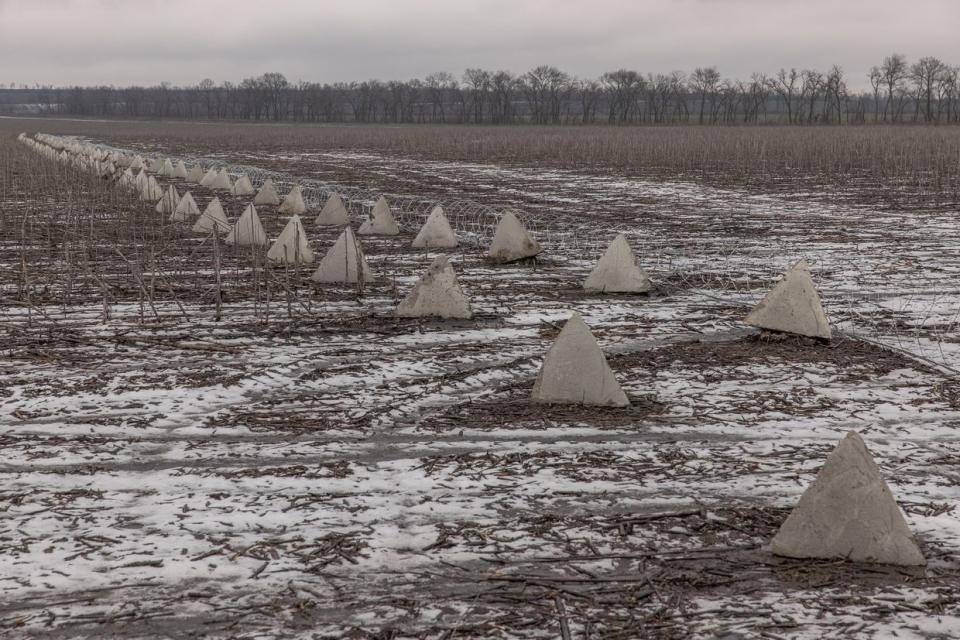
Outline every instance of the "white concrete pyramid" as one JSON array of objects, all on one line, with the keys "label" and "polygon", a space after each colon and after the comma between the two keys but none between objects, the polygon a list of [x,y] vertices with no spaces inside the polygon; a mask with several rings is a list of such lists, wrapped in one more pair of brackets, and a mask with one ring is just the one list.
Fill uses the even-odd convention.
[{"label": "white concrete pyramid", "polygon": [[374,280],[372,273],[366,261],[361,247],[351,227],[347,226],[321,261],[318,267],[310,278],[316,282],[331,283],[345,283],[370,282]]},{"label": "white concrete pyramid", "polygon": [[563,404],[576,404],[620,407],[629,405],[628,399],[617,381],[593,335],[578,313],[574,313],[566,323],[546,355],[533,389],[532,398],[536,402]]},{"label": "white concrete pyramid", "polygon": [[210,168],[205,174],[199,183],[202,186],[207,187],[211,187],[216,179],[217,179],[218,173],[214,168]]},{"label": "white concrete pyramid", "polygon": [[186,180],[193,184],[200,184],[203,179],[205,174],[200,165],[194,165],[188,172]]},{"label": "white concrete pyramid", "polygon": [[222,190],[232,192],[233,190],[233,185],[230,177],[225,168],[220,170],[211,184],[209,185],[212,190]]},{"label": "white concrete pyramid", "polygon": [[142,189],[140,199],[144,201],[156,201],[163,197],[164,193],[160,185],[153,176],[148,176],[145,186]]},{"label": "white concrete pyramid", "polygon": [[137,170],[142,169],[144,165],[144,159],[140,156],[136,156],[130,164],[130,168]]},{"label": "white concrete pyramid", "polygon": [[381,196],[375,205],[370,218],[363,222],[358,230],[358,234],[363,235],[386,235],[391,236],[399,234],[400,230],[392,214],[385,197]]},{"label": "white concrete pyramid", "polygon": [[503,214],[498,224],[488,253],[489,257],[498,262],[505,263],[535,256],[541,252],[541,247],[528,233],[513,212],[508,211]]},{"label": "white concrete pyramid", "polygon": [[153,173],[158,173],[162,171],[164,164],[163,159],[159,158],[155,158],[150,165],[150,171]]},{"label": "white concrete pyramid", "polygon": [[166,215],[171,215],[176,211],[180,201],[180,197],[173,185],[169,185],[167,189],[157,203],[156,208],[156,212]]},{"label": "white concrete pyramid", "polygon": [[147,188],[148,182],[148,177],[146,171],[140,170],[135,179],[135,183],[139,191],[141,192]]},{"label": "white concrete pyramid", "polygon": [[256,191],[247,175],[243,175],[234,183],[232,190],[233,195],[240,196],[253,195]]},{"label": "white concrete pyramid", "polygon": [[136,187],[136,180],[131,169],[127,168],[123,173],[120,178],[119,182],[121,186],[129,190]]},{"label": "white concrete pyramid", "polygon": [[309,245],[304,227],[299,216],[293,215],[289,221],[268,251],[267,256],[271,262],[282,264],[286,263],[293,264],[309,264],[314,262],[314,255]]},{"label": "white concrete pyramid", "polygon": [[338,193],[332,193],[327,199],[319,215],[315,220],[315,224],[319,225],[340,226],[345,225],[349,223],[349,216],[341,198]]},{"label": "white concrete pyramid", "polygon": [[613,240],[584,283],[584,289],[612,293],[637,293],[646,292],[651,289],[651,284],[646,273],[638,264],[625,235],[621,233]]},{"label": "white concrete pyramid", "polygon": [[271,205],[271,206],[280,204],[280,199],[273,182],[271,178],[267,178],[257,193],[253,201],[254,204],[258,206]]},{"label": "white concrete pyramid", "polygon": [[441,206],[437,205],[432,210],[412,244],[413,248],[455,248],[459,242],[448,221]]},{"label": "white concrete pyramid", "polygon": [[186,221],[200,215],[199,209],[191,193],[189,191],[184,194],[172,215],[170,216],[171,221]]},{"label": "white concrete pyramid", "polygon": [[292,215],[303,215],[306,211],[306,206],[299,185],[295,185],[284,199],[278,210],[281,213]]},{"label": "white concrete pyramid", "polygon": [[411,291],[397,307],[396,315],[402,317],[438,317],[446,319],[468,319],[473,317],[469,302],[458,283],[454,270],[446,256],[438,256],[419,280]]},{"label": "white concrete pyramid", "polygon": [[799,260],[783,277],[757,306],[746,317],[746,323],[759,328],[793,334],[828,339],[833,335],[823,309],[818,292],[810,274],[808,265],[805,260]]},{"label": "white concrete pyramid", "polygon": [[858,434],[851,431],[830,454],[815,480],[805,492],[772,541],[771,550],[776,555],[798,558],[841,558],[857,562],[871,562],[907,566],[925,565],[925,560],[892,494],[882,478],[878,467]]},{"label": "white concrete pyramid", "polygon": [[168,158],[163,161],[160,167],[158,172],[160,176],[169,177],[173,177],[174,173],[174,167],[170,159]]},{"label": "white concrete pyramid", "polygon": [[249,246],[265,246],[269,244],[269,240],[264,230],[254,205],[250,204],[230,230],[225,239],[226,244],[244,247]]},{"label": "white concrete pyramid", "polygon": [[191,230],[198,233],[210,233],[216,227],[221,233],[230,231],[230,225],[218,197],[214,197],[212,201],[207,206]]},{"label": "white concrete pyramid", "polygon": [[188,173],[186,166],[182,160],[177,162],[176,166],[174,167],[172,177],[180,179],[187,179]]}]

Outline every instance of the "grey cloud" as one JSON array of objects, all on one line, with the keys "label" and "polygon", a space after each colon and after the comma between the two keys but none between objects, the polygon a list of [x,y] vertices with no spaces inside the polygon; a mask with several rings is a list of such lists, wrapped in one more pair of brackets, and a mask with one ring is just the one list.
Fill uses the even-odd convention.
[{"label": "grey cloud", "polygon": [[643,71],[689,70],[696,66],[717,65],[725,76],[746,78],[754,71],[773,72],[781,66],[814,67],[842,64],[854,82],[892,50],[902,51],[912,58],[933,54],[957,64],[954,28],[960,21],[960,2],[948,0],[849,2],[838,0],[810,0],[794,3],[753,0],[588,0],[489,0],[485,1],[287,0],[251,3],[220,0],[166,0],[159,2],[104,0],[0,0],[0,82],[71,84],[153,84],[163,80],[188,85],[206,77],[233,81],[275,69],[294,79],[333,81],[373,78],[406,79],[439,70],[459,71],[474,66],[522,71],[548,62],[580,76],[593,76],[622,66]]}]

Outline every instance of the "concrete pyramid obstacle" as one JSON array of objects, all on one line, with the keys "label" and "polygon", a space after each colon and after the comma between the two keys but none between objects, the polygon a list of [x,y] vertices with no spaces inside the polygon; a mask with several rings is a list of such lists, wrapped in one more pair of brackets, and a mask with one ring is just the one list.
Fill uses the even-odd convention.
[{"label": "concrete pyramid obstacle", "polygon": [[186,179],[189,182],[193,184],[200,184],[204,177],[204,173],[201,166],[195,164],[188,172]]},{"label": "concrete pyramid obstacle", "polygon": [[140,199],[144,201],[156,201],[163,197],[164,194],[163,190],[157,181],[153,176],[149,176],[146,181],[145,185],[141,191]]},{"label": "concrete pyramid obstacle", "polygon": [[160,173],[162,170],[164,165],[163,160],[159,158],[155,158],[149,165],[149,170],[153,173]]},{"label": "concrete pyramid obstacle", "polygon": [[217,179],[218,173],[214,168],[210,168],[199,182],[200,185],[206,187],[210,188],[216,179]]},{"label": "concrete pyramid obstacle", "polygon": [[253,201],[256,206],[271,205],[271,206],[280,204],[280,199],[273,182],[271,178],[267,178],[257,193]]},{"label": "concrete pyramid obstacle", "polygon": [[158,172],[160,176],[169,177],[173,177],[174,173],[174,167],[170,159],[168,158],[163,161],[160,167]]},{"label": "concrete pyramid obstacle", "polygon": [[532,238],[513,212],[507,211],[502,216],[497,226],[489,251],[488,256],[497,262],[505,263],[535,256],[541,252],[541,246]]},{"label": "concrete pyramid obstacle", "polygon": [[857,562],[871,562],[905,566],[925,565],[925,561],[897,504],[861,437],[856,432],[850,432],[828,457],[813,483],[804,493],[772,541],[771,550],[776,555],[797,558],[842,558]]},{"label": "concrete pyramid obstacle", "polygon": [[362,249],[351,227],[347,226],[321,261],[318,267],[311,277],[313,281],[325,283],[345,283],[372,282],[374,278],[363,254]]},{"label": "concrete pyramid obstacle", "polygon": [[439,256],[432,263],[411,291],[396,309],[396,315],[402,317],[438,317],[446,319],[468,319],[472,317],[472,312],[468,301],[457,281],[456,275],[446,256]]},{"label": "concrete pyramid obstacle", "polygon": [[129,167],[120,175],[119,184],[126,189],[130,190],[136,187],[136,180],[132,171]]},{"label": "concrete pyramid obstacle", "polygon": [[199,209],[195,201],[190,192],[186,192],[180,201],[170,218],[171,221],[184,221],[200,215]]},{"label": "concrete pyramid obstacle", "polygon": [[457,238],[448,221],[441,206],[437,205],[432,210],[412,244],[413,248],[455,248],[458,244]]},{"label": "concrete pyramid obstacle", "polygon": [[146,171],[140,170],[135,179],[135,184],[139,192],[143,192],[147,188],[148,184],[148,177]]},{"label": "concrete pyramid obstacle", "polygon": [[648,292],[652,286],[646,273],[638,264],[625,235],[621,233],[613,240],[584,283],[584,289],[612,293],[637,293]]},{"label": "concrete pyramid obstacle", "polygon": [[130,168],[137,170],[144,168],[144,159],[140,156],[136,156],[130,164]]},{"label": "concrete pyramid obstacle", "polygon": [[621,407],[629,405],[628,399],[617,381],[592,333],[579,314],[574,313],[566,323],[547,354],[533,389],[532,398],[535,402],[565,404],[574,404]]},{"label": "concrete pyramid obstacle", "polygon": [[265,232],[254,205],[250,203],[243,213],[231,229],[225,240],[226,244],[244,247],[249,246],[268,246],[269,240]]},{"label": "concrete pyramid obstacle", "polygon": [[296,184],[284,199],[278,210],[281,213],[292,215],[303,215],[306,211],[306,206],[302,196],[301,188]]},{"label": "concrete pyramid obstacle", "polygon": [[317,218],[315,220],[315,224],[319,225],[340,226],[345,225],[349,223],[349,216],[347,211],[339,194],[333,192],[328,198]]},{"label": "concrete pyramid obstacle", "polygon": [[215,227],[221,233],[230,231],[231,225],[230,225],[218,197],[215,197],[207,206],[191,230],[197,233],[211,233]]},{"label": "concrete pyramid obstacle", "polygon": [[759,328],[817,338],[830,339],[832,335],[831,329],[822,307],[820,298],[810,274],[806,260],[799,260],[783,277],[757,306],[746,317],[746,324]]},{"label": "concrete pyramid obstacle", "polygon": [[363,222],[358,230],[358,234],[363,235],[386,235],[391,236],[399,234],[400,230],[391,212],[389,205],[382,195],[375,205],[370,218]]},{"label": "concrete pyramid obstacle", "polygon": [[308,244],[305,230],[299,216],[293,215],[267,253],[267,259],[274,263],[285,264],[309,264],[314,262],[314,255]]},{"label": "concrete pyramid obstacle", "polygon": [[212,190],[222,190],[232,192],[233,190],[233,185],[230,177],[225,168],[220,170],[211,184],[209,185]]},{"label": "concrete pyramid obstacle", "polygon": [[233,195],[239,196],[254,195],[256,192],[248,176],[242,175],[233,186],[232,191]]},{"label": "concrete pyramid obstacle", "polygon": [[177,163],[173,170],[172,177],[180,179],[187,179],[188,173],[186,166],[182,160],[177,162]]},{"label": "concrete pyramid obstacle", "polygon": [[156,212],[166,215],[171,215],[175,213],[180,203],[180,197],[173,185],[169,185],[167,190],[158,201],[156,207]]}]

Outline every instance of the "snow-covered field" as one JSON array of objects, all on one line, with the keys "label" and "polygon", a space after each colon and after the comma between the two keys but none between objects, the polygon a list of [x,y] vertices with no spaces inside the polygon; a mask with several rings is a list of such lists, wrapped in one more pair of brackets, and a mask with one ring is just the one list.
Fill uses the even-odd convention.
[{"label": "snow-covered field", "polygon": [[[382,190],[405,202],[401,237],[363,240],[377,280],[361,297],[345,288],[300,289],[309,312],[277,298],[269,323],[238,290],[225,302],[222,321],[215,322],[211,302],[159,300],[142,324],[139,303],[116,302],[106,323],[99,303],[50,304],[30,310],[8,302],[0,311],[3,355],[0,373],[0,635],[6,637],[423,638],[600,637],[948,638],[960,635],[960,516],[955,509],[960,491],[960,384],[957,380],[960,245],[957,220],[944,214],[900,213],[830,203],[800,194],[769,194],[529,168],[415,162],[369,154],[317,153],[274,159],[253,152],[220,159],[318,194],[335,187],[353,196],[355,212]],[[789,560],[770,555],[768,542],[836,442],[851,429],[862,433],[929,560],[925,571]],[[391,318],[392,309],[436,254],[409,249],[418,216],[434,201],[445,202],[454,225],[483,245],[491,211],[517,206],[545,247],[541,261],[498,266],[485,262],[481,247],[466,245],[451,256],[477,316],[471,321],[427,322]],[[632,404],[626,410],[535,406],[526,401],[543,355],[572,310],[591,326]],[[831,343],[759,335],[741,320],[785,268],[802,256],[810,261],[837,336]],[[614,232],[624,230],[658,288],[651,296],[599,296],[579,287]],[[321,255],[337,234],[308,227],[312,246]],[[274,236],[286,219],[267,206],[262,214]],[[210,195],[191,188],[202,209]],[[180,241],[198,244],[185,227]]]}]

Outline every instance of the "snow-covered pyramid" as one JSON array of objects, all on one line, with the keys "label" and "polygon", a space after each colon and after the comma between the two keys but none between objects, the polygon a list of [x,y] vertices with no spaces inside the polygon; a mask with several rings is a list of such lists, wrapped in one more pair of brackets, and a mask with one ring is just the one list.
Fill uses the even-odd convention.
[{"label": "snow-covered pyramid", "polygon": [[204,177],[204,171],[200,165],[193,165],[188,172],[186,180],[193,184],[200,184]]},{"label": "snow-covered pyramid", "polygon": [[375,205],[370,218],[363,222],[358,230],[358,234],[363,235],[386,235],[391,236],[399,234],[400,230],[391,212],[389,205],[382,195]]},{"label": "snow-covered pyramid", "polygon": [[188,173],[186,166],[182,160],[177,162],[177,163],[173,170],[172,177],[180,179],[187,179]]},{"label": "snow-covered pyramid", "polygon": [[315,220],[315,224],[319,225],[340,226],[350,223],[348,213],[339,194],[333,192],[328,198],[318,216]]},{"label": "snow-covered pyramid", "polygon": [[566,323],[547,354],[533,389],[533,401],[547,403],[595,405],[602,406],[627,406],[629,402],[608,364],[592,333],[579,314],[575,312]]},{"label": "snow-covered pyramid", "polygon": [[488,253],[489,257],[498,262],[505,263],[535,256],[541,252],[541,247],[529,234],[525,228],[512,212],[508,211],[503,214],[498,224]]},{"label": "snow-covered pyramid", "polygon": [[925,565],[925,560],[893,496],[882,478],[878,467],[858,434],[851,431],[831,453],[812,484],[804,493],[772,541],[771,550],[776,555],[798,558],[840,558],[858,562],[870,562],[908,566]]},{"label": "snow-covered pyramid", "polygon": [[170,159],[168,158],[163,161],[160,167],[158,172],[160,176],[169,177],[173,177],[174,173],[174,167]]},{"label": "snow-covered pyramid", "polygon": [[238,196],[245,196],[254,194],[255,190],[248,176],[246,175],[242,175],[233,186],[232,191],[233,195]]},{"label": "snow-covered pyramid", "polygon": [[301,215],[305,213],[306,207],[299,185],[295,185],[284,199],[278,210],[281,213],[292,215]]},{"label": "snow-covered pyramid", "polygon": [[820,297],[810,274],[806,260],[799,260],[783,277],[757,306],[750,312],[745,321],[749,325],[768,330],[826,339],[831,338],[832,332],[822,307]]},{"label": "snow-covered pyramid", "polygon": [[438,256],[416,284],[413,289],[397,307],[396,315],[402,317],[431,317],[467,319],[473,317],[469,302],[458,283],[454,270],[446,256]]},{"label": "snow-covered pyramid", "polygon": [[253,201],[254,204],[258,206],[270,205],[272,206],[280,204],[280,199],[273,182],[271,178],[267,178],[257,193]]},{"label": "snow-covered pyramid", "polygon": [[317,282],[330,283],[343,283],[372,282],[374,278],[365,258],[361,247],[351,227],[347,226],[334,244],[321,261],[316,271],[312,274],[311,279]]},{"label": "snow-covered pyramid", "polygon": [[225,237],[225,242],[230,245],[245,247],[248,246],[267,246],[269,241],[253,204],[250,204],[230,230],[229,234]]},{"label": "snow-covered pyramid", "polygon": [[172,215],[176,210],[180,202],[180,197],[173,185],[170,185],[156,204],[156,212],[166,215]]},{"label": "snow-covered pyramid", "polygon": [[179,203],[170,218],[173,221],[181,222],[186,221],[200,215],[200,211],[191,193],[188,190],[180,200]]},{"label": "snow-covered pyramid", "polygon": [[584,284],[584,289],[612,293],[637,293],[646,292],[651,289],[651,284],[645,271],[638,265],[631,248],[624,234],[620,233],[615,238],[588,277]]},{"label": "snow-covered pyramid", "polygon": [[211,167],[205,174],[198,184],[205,187],[210,188],[216,180],[218,176],[218,172],[213,168]]},{"label": "snow-covered pyramid", "polygon": [[213,181],[210,185],[210,188],[214,190],[222,190],[232,192],[233,190],[233,185],[230,177],[225,168],[220,170]]},{"label": "snow-covered pyramid", "polygon": [[299,216],[294,215],[289,221],[271,247],[266,255],[271,262],[282,264],[311,264],[314,260],[314,255],[309,245],[304,227]]},{"label": "snow-covered pyramid", "polygon": [[231,227],[220,202],[216,196],[207,206],[191,230],[197,233],[209,233],[216,227],[221,233],[230,231]]},{"label": "snow-covered pyramid", "polygon": [[441,206],[437,205],[432,210],[412,244],[413,248],[453,248],[457,246],[458,242]]}]

